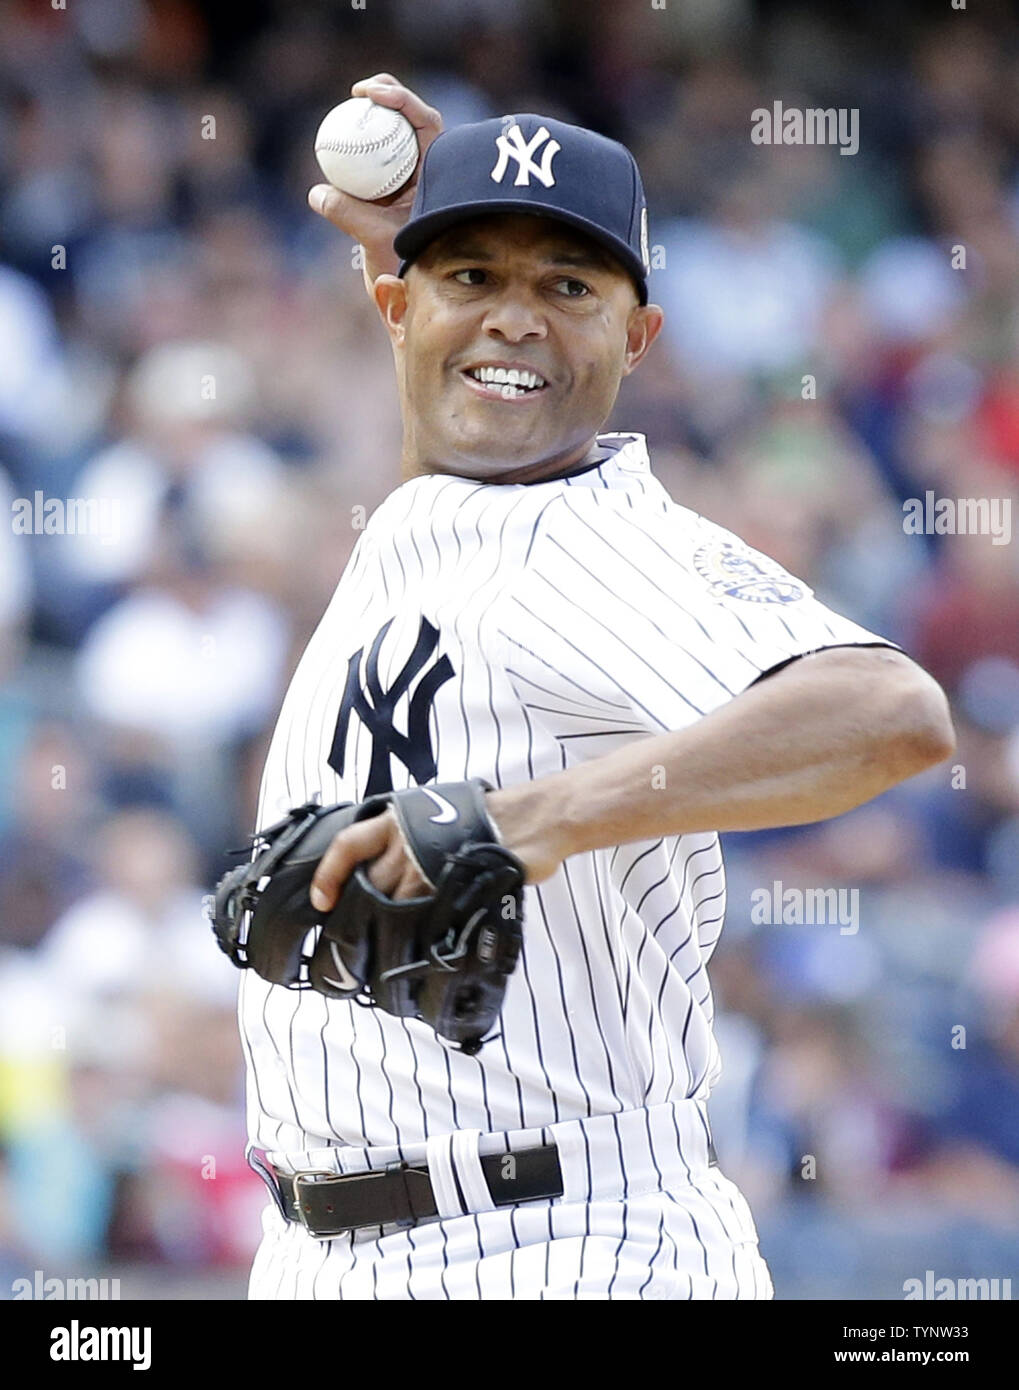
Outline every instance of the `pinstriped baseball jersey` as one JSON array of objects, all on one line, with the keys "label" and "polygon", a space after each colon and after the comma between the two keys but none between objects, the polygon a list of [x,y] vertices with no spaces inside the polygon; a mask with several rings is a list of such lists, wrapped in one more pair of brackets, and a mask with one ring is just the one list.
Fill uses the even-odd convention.
[{"label": "pinstriped baseball jersey", "polygon": [[[318,1149],[292,1156],[301,1169],[351,1174],[382,1170],[402,1153],[410,1164],[427,1166],[441,1220],[423,1222],[410,1228],[374,1227],[318,1244],[301,1226],[284,1221],[271,1203],[263,1215],[264,1236],[253,1265],[249,1294],[255,1299],[394,1300],[769,1299],[773,1293],[770,1274],[758,1250],[756,1230],[744,1197],[709,1159],[703,1104],[687,1100],[555,1123],[537,1130],[488,1134],[466,1130],[434,1135],[422,1145]],[[508,1155],[554,1142],[563,1178],[563,1197],[496,1207],[480,1166],[480,1155]]]},{"label": "pinstriped baseball jersey", "polygon": [[[525,485],[495,484],[441,474],[416,476],[395,489],[373,514],[287,692],[267,758],[257,815],[261,827],[308,798],[355,801],[380,791],[478,776],[500,788],[540,778],[653,734],[683,728],[741,693],[763,673],[798,655],[833,645],[883,644],[883,640],[827,608],[797,579],[730,533],[674,502],[651,472],[645,441],[639,435],[603,435],[600,461],[564,478]],[[498,1033],[473,1057],[456,1052],[423,1023],[268,984],[250,970],[242,977],[240,1015],[247,1068],[251,1144],[280,1156],[339,1146],[404,1154],[438,1135],[526,1130],[707,1097],[720,1069],[707,968],[722,926],[726,892],[718,837],[708,832],[658,838],[572,856],[547,881],[525,887],[523,959],[509,982]]]}]

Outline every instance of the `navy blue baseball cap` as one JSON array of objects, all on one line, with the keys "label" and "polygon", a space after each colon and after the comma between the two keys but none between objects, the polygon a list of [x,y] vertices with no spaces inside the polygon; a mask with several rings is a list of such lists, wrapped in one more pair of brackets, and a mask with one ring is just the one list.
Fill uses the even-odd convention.
[{"label": "navy blue baseball cap", "polygon": [[421,167],[410,219],[394,238],[394,249],[401,258],[400,276],[433,239],[453,225],[480,216],[504,212],[530,213],[559,220],[588,235],[612,254],[634,278],[641,304],[648,301],[646,278],[649,268],[647,204],[636,159],[623,145],[591,131],[530,112],[455,127],[439,135],[427,149]]}]

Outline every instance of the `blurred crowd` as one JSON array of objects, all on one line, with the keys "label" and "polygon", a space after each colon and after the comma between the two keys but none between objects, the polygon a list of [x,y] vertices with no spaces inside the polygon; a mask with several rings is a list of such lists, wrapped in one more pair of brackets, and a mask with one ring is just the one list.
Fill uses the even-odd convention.
[{"label": "blurred crowd", "polygon": [[[853,1292],[863,1246],[905,1228],[939,1233],[949,1260],[1016,1258],[1019,1237],[1019,546],[984,535],[907,534],[902,505],[915,497],[1015,499],[1019,477],[1019,28],[1005,4],[917,19],[917,7],[803,9],[738,0],[657,8],[632,0],[371,0],[366,7],[264,0],[233,9],[180,0],[77,0],[67,8],[0,0],[0,503],[14,515],[30,503],[32,527],[0,527],[0,1292],[27,1268],[77,1272],[111,1261],[240,1270],[254,1246],[264,1189],[243,1165],[242,1066],[234,1013],[236,974],[212,946],[199,900],[250,830],[261,760],[286,681],[356,542],[355,508],[371,511],[398,482],[400,427],[388,340],[365,293],[353,245],[306,209],[316,124],[360,76],[391,70],[442,111],[446,124],[535,109],[624,139],[640,159],[651,207],[652,296],[668,313],[665,339],[625,385],[609,428],[645,431],[657,474],[676,500],[735,530],[809,583],[832,606],[903,645],[949,690],[960,740],[956,758],[850,815],[807,829],[727,837],[730,908],[713,972],[725,1073],[712,1106],[719,1152],[755,1208],[780,1293]],[[792,105],[859,108],[860,151],[750,143],[751,110]],[[858,887],[861,927],[755,925],[750,894],[771,883]],[[89,503],[88,526],[73,527],[71,498]]]}]

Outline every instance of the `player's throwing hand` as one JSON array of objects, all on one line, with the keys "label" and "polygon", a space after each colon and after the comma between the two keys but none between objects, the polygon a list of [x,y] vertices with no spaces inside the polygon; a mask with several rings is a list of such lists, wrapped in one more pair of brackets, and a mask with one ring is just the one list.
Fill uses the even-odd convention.
[{"label": "player's throwing hand", "polygon": [[368,290],[380,274],[397,272],[399,259],[393,250],[393,238],[408,220],[413,203],[422,156],[442,130],[442,115],[389,73],[381,73],[353,84],[351,91],[353,97],[365,97],[379,105],[399,111],[416,129],[419,149],[418,165],[410,179],[397,193],[371,203],[344,193],[327,183],[315,184],[308,193],[311,208],[365,247],[365,279]]}]

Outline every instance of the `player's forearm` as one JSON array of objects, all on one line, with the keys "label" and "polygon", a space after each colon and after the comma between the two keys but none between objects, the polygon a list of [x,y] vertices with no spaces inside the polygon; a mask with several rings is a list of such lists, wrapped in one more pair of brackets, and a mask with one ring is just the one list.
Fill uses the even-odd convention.
[{"label": "player's forearm", "polygon": [[710,830],[749,830],[823,820],[851,809],[951,754],[954,738],[945,698],[937,685],[909,660],[886,649],[834,649],[797,661],[685,730],[649,737],[609,755],[538,781],[489,794],[490,810],[506,840],[539,874],[553,851],[563,858],[583,851],[667,835]]}]

